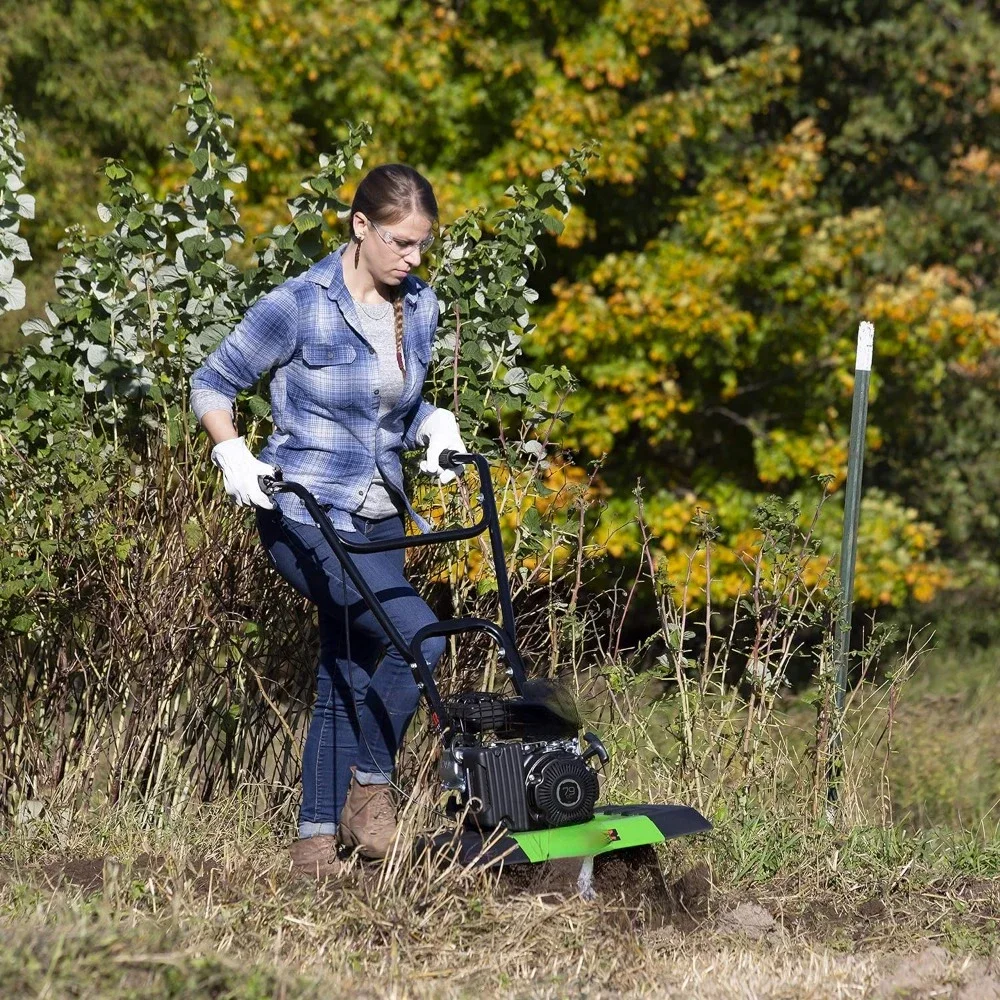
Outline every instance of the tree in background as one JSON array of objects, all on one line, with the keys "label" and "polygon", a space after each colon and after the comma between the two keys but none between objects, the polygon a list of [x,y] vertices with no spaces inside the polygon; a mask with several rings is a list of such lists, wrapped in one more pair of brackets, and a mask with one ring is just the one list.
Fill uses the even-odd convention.
[{"label": "tree in background", "polygon": [[[315,154],[345,136],[345,119],[376,122],[370,161],[405,159],[431,176],[446,220],[477,204],[499,204],[512,179],[536,177],[588,137],[602,143],[583,205],[545,248],[539,330],[524,344],[537,362],[568,366],[579,380],[561,436],[580,462],[603,455],[601,484],[608,499],[599,534],[612,554],[626,557],[638,539],[630,526],[632,487],[641,476],[663,565],[676,578],[697,538],[695,510],[709,509],[723,530],[717,597],[731,597],[745,581],[740,561],[755,550],[749,516],[765,492],[779,492],[804,504],[821,493],[814,476],[843,473],[856,322],[871,318],[877,332],[867,505],[863,514],[858,596],[868,603],[900,605],[935,594],[974,549],[986,574],[996,573],[1000,531],[983,512],[983,484],[966,482],[970,454],[989,468],[996,437],[956,403],[995,393],[998,322],[990,289],[996,270],[996,227],[988,196],[996,175],[1000,84],[992,55],[1000,46],[997,22],[974,3],[810,4],[774,1],[749,12],[739,4],[646,0],[473,0],[308,4],[303,0],[225,1],[225,16],[208,19],[196,3],[154,12],[123,2],[100,4],[96,20],[122,21],[112,44],[160,72],[196,42],[214,52],[221,95],[241,123],[236,152],[250,170],[243,224],[260,232],[283,217],[284,198]],[[177,167],[137,148],[133,127],[93,93],[76,102],[66,82],[86,72],[72,45],[52,49],[40,20],[57,14],[43,3],[40,15],[6,26],[4,85],[25,117],[29,134],[58,135],[58,121],[108,125],[108,144],[142,153],[135,183],[155,190],[176,177]],[[23,80],[30,67],[62,101],[46,105]],[[121,105],[158,121],[137,85],[128,87]],[[61,37],[92,38],[77,3]],[[165,61],[148,44],[162,28],[176,41]],[[827,536],[836,536],[837,506],[825,507]],[[936,441],[956,442],[941,458]],[[171,88],[160,90],[160,116]]]},{"label": "tree in background", "polygon": [[[156,4],[143,0],[101,0],[63,3],[56,0],[39,0],[30,4],[0,3],[0,102],[13,104],[25,132],[33,183],[44,201],[31,234],[37,265],[26,274],[29,306],[37,315],[44,301],[54,295],[53,278],[62,258],[56,247],[68,226],[92,223],[93,206],[99,198],[101,161],[108,156],[128,162],[143,187],[156,185],[158,174],[170,166],[164,149],[177,130],[168,113],[186,63],[212,33],[212,3],[200,0]],[[0,352],[16,344],[16,317],[0,319]]]}]

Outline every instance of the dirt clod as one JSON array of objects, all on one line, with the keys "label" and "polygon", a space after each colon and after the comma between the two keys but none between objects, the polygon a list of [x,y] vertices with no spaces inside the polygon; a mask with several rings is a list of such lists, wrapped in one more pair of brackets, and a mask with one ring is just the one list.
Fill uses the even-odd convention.
[{"label": "dirt clod", "polygon": [[902,1000],[902,998],[917,998],[926,995],[927,991],[940,988],[947,972],[948,954],[943,948],[935,946],[924,949],[920,954],[905,956],[893,962],[891,968],[875,988],[873,996],[879,1000]]},{"label": "dirt clod", "polygon": [[104,858],[85,858],[64,862],[55,862],[45,866],[43,872],[46,880],[54,886],[64,883],[80,888],[85,892],[99,890],[103,884]]},{"label": "dirt clod", "polygon": [[514,865],[505,868],[501,887],[514,892],[525,892],[537,895],[545,902],[556,902],[556,896],[569,897],[577,893],[577,880],[580,874],[581,858],[559,859],[537,864]]},{"label": "dirt clod", "polygon": [[745,902],[722,914],[719,920],[719,928],[725,933],[741,935],[746,937],[755,939],[764,937],[775,929],[777,925],[774,919],[768,911],[758,904]]},{"label": "dirt clod", "polygon": [[708,913],[712,886],[710,870],[706,864],[700,864],[685,872],[678,878],[670,883],[668,890],[675,915],[688,917],[696,921],[706,917]]},{"label": "dirt clod", "polygon": [[[671,896],[666,888],[655,850],[649,845],[596,856],[594,860],[592,882],[596,900],[602,903],[622,905],[629,911],[642,911],[657,925],[669,920],[675,909]],[[555,902],[575,896],[579,890],[578,881],[582,858],[556,860],[532,865],[517,865],[506,869],[502,885],[509,891],[537,894],[543,902]]]},{"label": "dirt clod", "polygon": [[131,862],[124,862],[113,856],[55,860],[39,866],[43,883],[52,888],[62,885],[77,889],[86,894],[103,891],[126,882],[167,876],[188,881],[196,894],[204,894],[220,884],[221,871],[215,862],[201,858],[189,858],[181,869],[169,872],[166,859],[161,856],[141,854]]},{"label": "dirt clod", "polygon": [[865,920],[874,921],[878,921],[884,919],[888,911],[884,902],[879,897],[874,897],[867,900],[858,907],[858,916]]},{"label": "dirt clod", "polygon": [[955,1000],[1000,1000],[1000,981],[982,971],[971,976],[961,987],[955,995]]}]

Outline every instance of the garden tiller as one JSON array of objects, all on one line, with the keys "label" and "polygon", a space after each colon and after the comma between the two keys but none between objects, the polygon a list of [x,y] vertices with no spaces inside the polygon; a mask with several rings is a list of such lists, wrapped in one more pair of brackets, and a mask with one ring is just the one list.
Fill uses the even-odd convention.
[{"label": "garden tiller", "polygon": [[[453,792],[454,814],[464,818],[461,830],[429,839],[430,846],[453,849],[462,863],[511,865],[574,858],[590,859],[599,855],[631,850],[711,829],[711,824],[693,808],[681,805],[597,805],[598,777],[591,762],[607,763],[608,753],[598,736],[588,732],[581,737],[579,720],[545,681],[529,681],[517,645],[512,602],[500,527],[488,462],[482,455],[444,451],[439,466],[460,471],[463,464],[474,464],[480,476],[481,517],[473,526],[449,528],[388,541],[354,542],[340,537],[315,497],[303,486],[280,477],[260,477],[264,493],[291,492],[300,498],[390,641],[410,664],[420,691],[429,706],[431,725],[443,745],[439,773],[443,788]],[[478,536],[488,529],[495,568],[501,624],[472,616],[436,622],[420,629],[408,645],[349,555],[463,540]],[[515,692],[513,696],[470,690],[444,700],[420,649],[425,639],[468,631],[484,631],[496,644]]]}]

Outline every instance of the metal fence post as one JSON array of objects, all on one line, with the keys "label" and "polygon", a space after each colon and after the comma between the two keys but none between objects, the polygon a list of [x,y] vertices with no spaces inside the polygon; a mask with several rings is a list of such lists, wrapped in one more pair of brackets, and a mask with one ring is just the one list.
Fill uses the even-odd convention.
[{"label": "metal fence post", "polygon": [[842,729],[847,686],[856,557],[869,390],[873,351],[874,325],[864,320],[858,329],[853,403],[852,410],[840,564],[841,595],[837,613],[835,635],[835,662],[836,666],[835,715],[832,738],[828,790],[828,817],[832,817],[838,795],[838,788],[843,769],[842,752]]}]

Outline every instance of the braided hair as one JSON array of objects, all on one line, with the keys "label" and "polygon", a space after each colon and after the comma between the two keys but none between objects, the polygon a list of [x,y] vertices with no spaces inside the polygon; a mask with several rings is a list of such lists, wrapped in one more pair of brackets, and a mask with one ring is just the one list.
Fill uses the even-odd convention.
[{"label": "braided hair", "polygon": [[[352,202],[349,221],[351,240],[357,244],[356,252],[361,248],[353,227],[354,214],[359,211],[378,225],[390,226],[413,214],[421,214],[434,223],[438,217],[438,206],[430,183],[416,170],[406,165],[395,163],[374,167],[359,184]],[[392,293],[397,360],[401,371],[405,371],[403,348],[404,325],[402,283]]]}]

